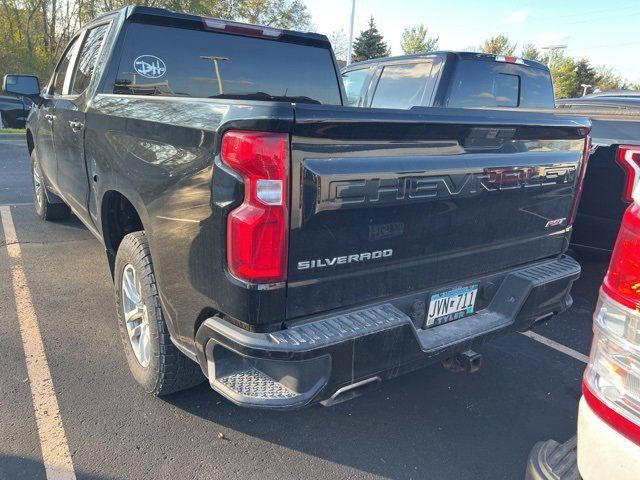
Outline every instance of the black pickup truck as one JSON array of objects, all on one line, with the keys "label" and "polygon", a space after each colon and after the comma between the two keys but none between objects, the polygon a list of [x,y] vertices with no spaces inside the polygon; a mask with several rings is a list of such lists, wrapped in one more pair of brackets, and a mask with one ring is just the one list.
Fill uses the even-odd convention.
[{"label": "black pickup truck", "polygon": [[586,161],[589,121],[546,113],[455,109],[395,110],[347,107],[338,66],[326,37],[142,7],[129,7],[91,21],[71,42],[42,93],[34,77],[8,75],[4,89],[31,97],[36,104],[27,122],[27,143],[31,159],[36,213],[48,221],[74,212],[104,245],[114,279],[118,324],[131,372],[146,391],[162,396],[207,379],[215,390],[240,405],[284,409],[322,401],[325,405],[348,399],[380,381],[441,360],[450,367],[477,368],[481,357],[471,350],[494,336],[522,329],[571,306],[570,288],[581,267],[565,254]]},{"label": "black pickup truck", "polygon": [[633,199],[634,191],[640,181],[640,98],[631,92],[604,92],[579,98],[557,100],[558,112],[576,115],[588,116],[592,123],[592,150],[584,182],[584,188],[577,214],[572,237],[572,243],[574,247],[603,252],[609,254],[614,246],[624,213]]},{"label": "black pickup truck", "polygon": [[352,64],[342,70],[342,77],[345,87],[348,106],[407,109],[423,107],[464,108],[519,108],[534,109],[554,108],[554,97],[552,80],[548,67],[540,62],[510,56],[473,52],[438,51],[425,53],[373,59]]}]

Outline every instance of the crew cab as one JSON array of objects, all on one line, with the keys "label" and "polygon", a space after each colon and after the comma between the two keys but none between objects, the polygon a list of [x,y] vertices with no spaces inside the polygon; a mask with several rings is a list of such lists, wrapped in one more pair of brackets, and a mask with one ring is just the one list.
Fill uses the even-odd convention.
[{"label": "crew cab", "polygon": [[346,92],[346,104],[353,106],[406,109],[424,107],[469,108],[490,108],[501,107],[537,109],[554,108],[554,96],[551,76],[547,66],[539,62],[503,55],[469,52],[438,51],[411,55],[379,58],[351,64],[341,70]]},{"label": "crew cab", "polygon": [[6,76],[5,89],[35,100],[26,126],[36,213],[48,221],[74,213],[103,244],[114,280],[118,326],[131,373],[147,392],[162,396],[208,379],[212,388],[239,405],[283,410],[321,401],[327,405],[347,399],[384,380],[441,360],[450,367],[478,368],[481,357],[472,349],[493,337],[528,327],[571,306],[570,288],[581,269],[566,253],[588,153],[589,120],[546,113],[450,109],[405,110],[349,107],[329,40],[323,36],[142,7],[128,7],[90,22],[71,41],[42,92],[33,76]]}]

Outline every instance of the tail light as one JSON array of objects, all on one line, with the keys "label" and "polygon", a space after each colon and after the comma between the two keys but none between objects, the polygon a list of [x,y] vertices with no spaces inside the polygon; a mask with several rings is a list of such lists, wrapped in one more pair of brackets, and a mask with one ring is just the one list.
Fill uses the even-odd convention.
[{"label": "tail light", "polygon": [[201,17],[205,30],[209,30],[218,31],[243,35],[260,36],[277,39],[283,35],[283,31],[279,29],[258,25],[249,24],[237,22],[210,17]]},{"label": "tail light", "polygon": [[572,225],[574,223],[577,213],[583,188],[584,180],[591,151],[591,137],[587,136],[583,153],[581,166],[578,179],[574,198],[569,219],[568,225]]},{"label": "tail light", "polygon": [[585,399],[595,413],[611,426],[631,440],[640,444],[640,206],[632,204],[625,213],[606,277],[603,283],[598,304],[594,316],[594,334],[589,363],[584,376],[583,389]]},{"label": "tail light", "polygon": [[496,55],[495,57],[495,61],[499,62],[510,63],[514,64],[525,65],[524,59],[512,56]]},{"label": "tail light", "polygon": [[621,165],[625,172],[626,177],[625,188],[622,196],[624,201],[629,202],[633,201],[633,192],[635,187],[640,179],[640,146],[628,146],[619,146],[617,153],[617,162]]},{"label": "tail light", "polygon": [[227,253],[228,267],[231,273],[238,278],[252,283],[271,283],[285,280],[287,268],[288,230],[289,140],[288,134],[268,132],[242,131],[227,131],[222,138],[221,153],[222,161],[242,176],[244,183],[244,203],[229,213],[227,221]]}]

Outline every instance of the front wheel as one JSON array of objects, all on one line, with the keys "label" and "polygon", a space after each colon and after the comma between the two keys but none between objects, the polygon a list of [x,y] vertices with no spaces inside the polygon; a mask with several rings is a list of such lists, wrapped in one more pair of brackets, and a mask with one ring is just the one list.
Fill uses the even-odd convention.
[{"label": "front wheel", "polygon": [[69,207],[63,202],[54,203],[50,202],[48,196],[53,194],[48,193],[37,156],[34,150],[31,154],[31,174],[32,180],[33,200],[36,213],[40,218],[46,221],[57,220],[63,220],[69,217],[71,212]]},{"label": "front wheel", "polygon": [[146,392],[159,396],[170,394],[199,384],[205,379],[199,366],[180,352],[172,342],[165,322],[158,294],[148,241],[144,231],[127,234],[118,248],[115,265],[115,288],[118,326],[128,365],[133,376]]}]

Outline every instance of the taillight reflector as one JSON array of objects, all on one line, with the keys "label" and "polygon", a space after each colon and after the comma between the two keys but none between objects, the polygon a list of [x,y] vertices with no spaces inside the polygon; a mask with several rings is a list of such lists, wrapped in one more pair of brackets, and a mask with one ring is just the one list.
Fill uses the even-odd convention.
[{"label": "taillight reflector", "polygon": [[640,426],[633,422],[610,407],[605,403],[595,394],[591,390],[587,382],[583,381],[582,389],[584,397],[591,409],[606,423],[632,441],[640,446]]},{"label": "taillight reflector", "polygon": [[640,310],[640,206],[634,203],[625,212],[612,255],[608,271],[603,282],[603,291],[612,298],[626,307],[636,310]]},{"label": "taillight reflector", "polygon": [[633,201],[633,192],[640,178],[640,146],[635,146],[625,145],[618,148],[616,159],[623,169],[624,169],[626,177],[625,188],[622,197],[624,201],[629,202]]},{"label": "taillight reflector", "polygon": [[289,134],[266,132],[241,131],[227,131],[222,138],[221,153],[222,161],[242,176],[244,183],[244,203],[229,213],[227,221],[227,257],[229,271],[236,277],[249,282],[260,283],[271,283],[285,280],[287,268],[288,232]]}]

